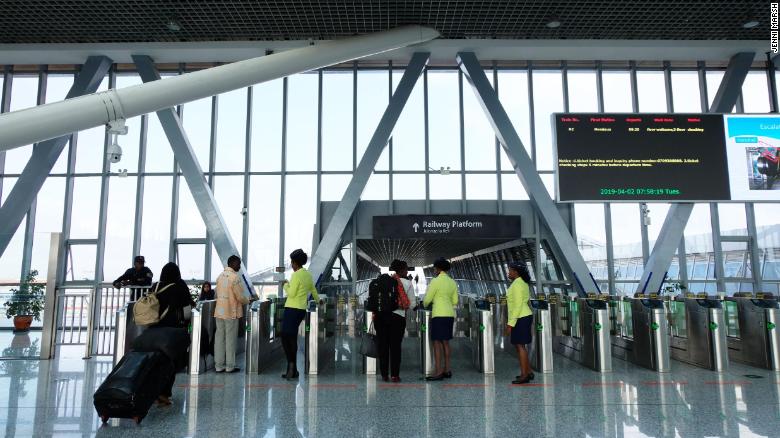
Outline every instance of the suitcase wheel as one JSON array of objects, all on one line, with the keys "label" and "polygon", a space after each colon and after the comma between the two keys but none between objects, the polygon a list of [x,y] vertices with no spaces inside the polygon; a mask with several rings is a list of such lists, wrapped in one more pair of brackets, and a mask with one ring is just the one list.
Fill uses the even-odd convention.
[{"label": "suitcase wheel", "polygon": [[143,418],[144,417],[136,416],[132,418],[136,424],[140,424]]},{"label": "suitcase wheel", "polygon": [[100,417],[103,424],[106,424],[108,422],[109,418],[109,417],[105,415],[101,415]]}]

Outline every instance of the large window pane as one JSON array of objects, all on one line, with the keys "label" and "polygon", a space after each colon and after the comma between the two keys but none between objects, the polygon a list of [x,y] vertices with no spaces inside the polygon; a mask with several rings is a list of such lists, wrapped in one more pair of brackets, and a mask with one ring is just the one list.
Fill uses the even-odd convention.
[{"label": "large window pane", "polygon": [[310,255],[313,238],[314,225],[316,220],[316,198],[317,188],[315,176],[307,175],[292,175],[287,177],[285,215],[285,256],[300,247]]},{"label": "large window pane", "polygon": [[259,84],[253,87],[252,140],[252,171],[281,171],[283,100],[283,78]]},{"label": "large window pane", "polygon": [[[461,170],[460,149],[460,134],[459,129],[460,123],[458,89],[458,74],[453,71],[428,71],[429,125],[429,164],[434,169],[449,167],[453,170]],[[433,189],[430,197],[434,198]]]},{"label": "large window pane", "polygon": [[[419,79],[416,84],[403,110],[392,134],[393,144],[393,170],[425,170],[425,154],[424,107],[424,89],[423,80]],[[396,89],[404,71],[394,71],[393,76],[394,89]]]},{"label": "large window pane", "polygon": [[[48,177],[37,195],[37,209],[35,225],[35,233],[33,239],[33,250],[31,268],[39,271],[39,276],[43,279],[47,275],[51,233],[62,231],[62,223],[65,189],[65,179],[61,177]],[[24,229],[23,221],[20,229]]]},{"label": "large window pane", "polygon": [[147,266],[158,276],[163,265],[169,261],[169,251],[171,200],[171,192],[172,178],[167,176],[157,176],[153,177],[146,177],[145,182],[143,215],[141,242],[141,255],[145,256]]},{"label": "large window pane", "polygon": [[637,80],[639,112],[653,112],[662,113],[667,112],[665,84],[663,72],[659,71],[637,71]]},{"label": "large window pane", "polygon": [[[496,160],[496,151],[495,134],[481,106],[468,82],[464,80],[463,99],[464,122],[465,170],[495,170],[497,165]],[[492,71],[484,71],[492,85]]]},{"label": "large window pane", "polygon": [[361,200],[385,200],[389,199],[389,175],[385,174],[375,174],[377,173],[371,175],[365,188],[361,196]]},{"label": "large window pane", "polygon": [[[126,177],[120,178],[112,177],[110,181],[107,214],[105,242],[104,279],[111,282],[132,265],[134,254],[132,254],[133,244],[133,235],[135,216],[135,202],[137,183],[137,177]],[[144,212],[151,222],[155,220],[150,217],[154,212]],[[156,188],[150,188],[146,190],[153,190]]]},{"label": "large window pane", "polygon": [[[687,271],[689,279],[698,279],[702,280],[707,279],[714,279],[714,272],[709,269],[710,259],[714,265],[711,221],[709,204],[695,204],[684,233],[685,238]],[[692,293],[694,288],[690,286]],[[703,285],[701,291],[705,290]],[[694,278],[694,270],[696,278]]]},{"label": "large window pane", "polygon": [[[0,256],[0,279],[7,282],[18,282],[21,269],[21,263],[24,234],[24,226],[20,226],[14,234],[7,248]],[[3,177],[3,186],[2,197],[0,200],[0,207],[5,202],[9,194],[15,185],[17,178]],[[24,225],[26,217],[21,221]]]},{"label": "large window pane", "polygon": [[577,242],[579,248],[592,274],[598,279],[608,279],[607,269],[606,240],[604,209],[603,204],[574,204],[575,211]]},{"label": "large window pane", "polygon": [[425,175],[421,174],[417,175],[401,174],[395,174],[393,177],[394,200],[406,200],[425,199]]},{"label": "large window pane", "polygon": [[[145,167],[145,172],[173,172],[173,153],[169,142],[163,130],[158,117],[154,114],[150,114],[148,118],[147,143]],[[81,137],[79,137],[79,143],[78,150],[81,150]]]},{"label": "large window pane", "polygon": [[564,108],[562,89],[562,73],[558,71],[533,71],[534,110],[537,168],[541,170],[552,170],[553,166],[552,135],[552,128],[551,115],[556,112],[562,112]]},{"label": "large window pane", "polygon": [[[119,137],[119,143],[123,151],[121,162],[112,166],[116,168],[126,169],[131,173],[137,172],[138,168],[139,149],[140,141],[141,116],[137,116],[127,120],[128,134]],[[137,74],[124,74],[116,76],[116,89],[142,84],[142,81]],[[191,142],[195,139],[195,133],[187,130],[185,124],[185,129]],[[153,113],[146,116],[156,118],[156,114]],[[50,75],[49,85],[52,79]],[[62,155],[60,159],[65,159]]]},{"label": "large window pane", "polygon": [[[102,173],[103,163],[105,159],[104,149],[106,138],[106,128],[102,126],[101,126],[78,132],[78,140],[76,152],[76,164],[75,168],[77,173]],[[119,135],[117,139],[120,146],[126,146],[131,149],[139,137],[132,138],[128,135]],[[103,79],[97,91],[107,91],[108,83],[107,79]],[[124,163],[125,158],[123,154],[121,163],[114,166],[121,168],[125,168]],[[165,145],[170,152],[170,148],[166,140]],[[151,162],[148,154],[147,156],[147,163]],[[156,120],[156,114],[153,118]],[[170,171],[170,167],[166,170]]]},{"label": "large window pane", "polygon": [[71,220],[71,227],[70,238],[79,239],[93,239],[97,238],[99,218],[101,179],[100,177],[75,177],[73,184],[73,204]]},{"label": "large window pane", "polygon": [[769,93],[766,72],[762,71],[751,71],[747,76],[742,87],[742,92],[744,112],[749,113],[767,113],[770,111],[769,102]]},{"label": "large window pane", "polygon": [[[216,149],[216,171],[243,171],[245,166],[245,158],[247,95],[247,89],[240,89],[219,95],[218,100],[217,138]],[[307,127],[301,127],[304,131]]]},{"label": "large window pane", "polygon": [[528,195],[516,174],[501,174],[502,186],[502,200],[525,200],[529,199]]},{"label": "large window pane", "polygon": [[[499,71],[498,76],[498,92],[500,100],[530,157],[531,154],[531,141],[530,112],[528,92],[528,74],[524,71]],[[510,170],[512,167],[503,148],[500,149],[501,163],[502,170]]]},{"label": "large window pane", "polygon": [[251,176],[251,183],[249,218],[249,257],[247,269],[252,273],[268,269],[278,265],[280,220],[280,196],[281,178],[277,176]]},{"label": "large window pane", "polygon": [[745,208],[743,203],[723,203],[718,205],[720,229],[722,235],[738,235],[742,236],[747,235],[747,226]]},{"label": "large window pane", "polygon": [[[387,70],[377,70],[375,71],[362,71],[358,72],[357,126],[357,162],[359,163],[378,124],[389,102],[389,90],[390,84]],[[389,170],[389,158],[388,148],[385,148],[375,168],[379,170]]]},{"label": "large window pane", "polygon": [[[38,76],[28,76],[14,75],[11,87],[11,92],[10,111],[16,111],[37,105],[38,83]],[[29,160],[32,152],[32,146],[28,145],[6,151],[5,169],[4,173],[20,173]]]},{"label": "large window pane", "polygon": [[353,166],[353,73],[349,72],[327,72],[323,73],[322,149],[322,168],[329,171],[342,170],[352,170]]},{"label": "large window pane", "polygon": [[468,174],[466,177],[466,198],[473,200],[493,200],[497,199],[497,177],[493,174]]},{"label": "large window pane", "polygon": [[604,101],[604,106],[605,112],[633,112],[632,106],[631,85],[630,73],[626,71],[605,71],[602,73]]},{"label": "large window pane", "polygon": [[764,280],[780,281],[780,225],[780,204],[774,203],[763,204],[754,204],[755,217],[757,230],[757,240],[759,252],[761,269]]},{"label": "large window pane", "polygon": [[567,75],[568,87],[569,112],[598,112],[598,98],[596,84],[596,71],[578,71],[568,71]]},{"label": "large window pane", "polygon": [[437,173],[430,175],[430,199],[434,200],[445,199],[462,199],[461,181],[459,175],[441,175]]},{"label": "large window pane", "polygon": [[[190,191],[189,187],[184,180],[180,180],[179,190],[177,234],[176,238],[205,238],[206,234],[206,228],[199,211]],[[226,213],[222,212],[223,216]]]},{"label": "large window pane", "polygon": [[652,249],[657,239],[664,221],[670,208],[670,204],[658,203],[651,203],[647,205],[647,215],[650,220],[650,224],[648,226],[648,230],[649,248]]},{"label": "large window pane", "polygon": [[[211,117],[213,97],[207,97],[184,105],[182,122],[188,138],[197,158],[202,170],[205,172],[209,171],[210,161]],[[218,113],[219,121],[229,116],[228,114]],[[222,100],[220,100],[220,109],[222,106]],[[222,149],[218,149],[218,154]],[[225,161],[224,157],[221,161]]]},{"label": "large window pane", "polygon": [[701,106],[698,73],[694,71],[673,71],[671,73],[673,104],[675,112],[683,112],[700,113],[702,110]]},{"label": "large window pane", "polygon": [[637,279],[641,276],[641,272],[637,273],[637,266],[643,265],[642,254],[642,243],[640,228],[640,216],[638,204],[630,204],[611,204],[612,225],[613,223],[612,232],[613,248],[615,261],[614,271],[616,280],[633,280]]},{"label": "large window pane", "polygon": [[[243,176],[218,176],[215,181],[215,188],[214,192],[218,207],[225,222],[228,231],[238,251],[241,251],[243,238],[243,217],[242,213],[243,203]],[[223,261],[217,258],[212,258],[212,272],[220,273],[224,268]]]},{"label": "large window pane", "polygon": [[321,201],[341,201],[348,185],[351,180],[352,176],[348,175],[339,174],[337,175],[322,175]]},{"label": "large window pane", "polygon": [[287,135],[287,169],[294,171],[309,171],[317,169],[317,127],[318,78],[317,74],[311,73],[307,74],[300,74],[289,77],[288,88]]},{"label": "large window pane", "polygon": [[[73,83],[73,75],[50,75],[47,80],[46,103],[58,102],[64,100]],[[67,169],[67,160],[70,143],[68,142],[53,168],[51,173],[65,173]],[[123,153],[123,165],[127,164],[124,160],[130,151],[125,150]],[[136,169],[131,166],[127,169]],[[0,80],[1,85],[3,80]],[[134,137],[137,139],[137,135]],[[133,165],[137,166],[137,163]],[[137,162],[137,154],[136,159]]]}]

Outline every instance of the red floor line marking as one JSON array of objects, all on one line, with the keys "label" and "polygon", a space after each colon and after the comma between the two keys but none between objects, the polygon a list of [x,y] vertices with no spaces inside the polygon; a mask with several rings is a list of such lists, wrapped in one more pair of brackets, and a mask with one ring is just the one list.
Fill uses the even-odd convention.
[{"label": "red floor line marking", "polygon": [[536,383],[527,383],[525,384],[510,384],[509,387],[550,387],[554,386],[554,384]]},{"label": "red floor line marking", "polygon": [[670,382],[649,381],[647,382],[642,382],[643,385],[653,386],[668,385],[686,385],[689,383],[686,381],[682,381],[678,382],[674,381]]},{"label": "red floor line marking", "polygon": [[750,385],[751,383],[752,382],[744,381],[706,381],[705,384],[712,385]]},{"label": "red floor line marking", "polygon": [[286,384],[247,384],[246,387],[249,388],[294,388],[295,386],[296,385]]},{"label": "red floor line marking", "polygon": [[585,383],[581,384],[581,386],[586,387],[592,387],[613,386],[622,386],[624,382],[593,382],[591,383]]},{"label": "red floor line marking", "polygon": [[319,388],[323,388],[344,389],[356,389],[358,385],[354,384],[313,384],[312,387]]},{"label": "red floor line marking", "polygon": [[381,389],[390,389],[415,388],[425,388],[425,385],[419,384],[403,384],[398,383],[394,384],[381,384],[377,386]]},{"label": "red floor line marking", "polygon": [[474,387],[474,388],[478,387],[481,388],[489,386],[485,384],[444,384],[443,387],[446,388],[469,388]]},{"label": "red floor line marking", "polygon": [[183,388],[203,389],[224,388],[224,384],[180,384],[176,387]]}]

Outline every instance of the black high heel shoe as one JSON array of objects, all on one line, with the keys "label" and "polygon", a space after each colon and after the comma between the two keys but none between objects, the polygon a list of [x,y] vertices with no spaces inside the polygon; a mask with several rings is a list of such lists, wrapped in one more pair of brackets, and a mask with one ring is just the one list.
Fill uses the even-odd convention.
[{"label": "black high heel shoe", "polygon": [[282,378],[289,379],[297,378],[299,375],[297,368],[296,363],[292,362],[288,362],[287,371],[286,373],[281,375]]},{"label": "black high heel shoe", "polygon": [[[529,375],[524,378],[519,378],[513,381],[512,382],[513,385],[519,385],[528,383],[531,379],[531,376]],[[523,376],[518,376],[521,377]]]},{"label": "black high heel shoe", "polygon": [[[528,376],[529,380],[534,380],[535,375],[533,374],[535,373],[530,373]],[[517,378],[515,379],[520,380],[522,376],[520,375],[519,375],[515,377]]]},{"label": "black high heel shoe", "polygon": [[440,381],[444,379],[445,377],[444,373],[441,374],[433,376],[429,376],[424,379],[427,381]]},{"label": "black high heel shoe", "polygon": [[451,371],[447,371],[442,374],[444,378],[450,379],[451,377],[452,379],[452,373]]}]

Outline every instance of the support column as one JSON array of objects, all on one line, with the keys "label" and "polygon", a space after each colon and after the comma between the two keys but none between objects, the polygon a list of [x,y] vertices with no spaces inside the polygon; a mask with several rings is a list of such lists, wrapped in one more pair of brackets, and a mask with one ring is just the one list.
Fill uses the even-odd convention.
[{"label": "support column", "polygon": [[342,236],[351,219],[363,191],[373,171],[380,156],[387,144],[397,121],[416,83],[427,63],[429,58],[429,53],[418,52],[413,55],[395,92],[389,102],[387,107],[351,180],[311,260],[310,271],[317,282],[332,259],[341,248]]},{"label": "support column", "polygon": [[[238,251],[222,217],[211,189],[203,176],[203,172],[174,108],[168,108],[156,112],[169,141],[176,159],[206,226],[208,234],[211,238],[222,263],[226,264],[229,255],[239,255]],[[139,74],[145,83],[160,79],[160,76],[150,56],[137,55],[132,57],[138,69]],[[245,293],[250,296],[253,294],[245,267],[242,266],[241,274],[244,281]]]},{"label": "support column", "polygon": [[[656,292],[661,288],[675,251],[679,246],[684,233],[685,227],[694,207],[694,203],[675,203],[670,208],[652,251],[644,268],[637,292]],[[741,92],[742,85],[746,77],[755,56],[754,52],[741,52],[732,57],[709,112],[716,113],[728,113],[735,105]],[[713,237],[717,231],[713,229]]]},{"label": "support column", "polygon": [[[0,256],[4,252],[28,210],[65,147],[71,135],[67,135],[39,143],[34,148],[30,159],[21,174],[13,189],[0,209]],[[109,58],[102,56],[89,57],[83,66],[81,73],[75,78],[74,83],[66,97],[68,99],[95,92],[114,61]]]},{"label": "support column", "polygon": [[504,149],[539,216],[541,222],[549,229],[551,237],[550,244],[557,258],[574,277],[575,288],[583,295],[587,292],[598,291],[598,286],[593,279],[572,235],[563,220],[522,143],[495,91],[491,86],[475,54],[471,52],[461,52],[457,57],[459,66],[472,86],[473,90]]}]

